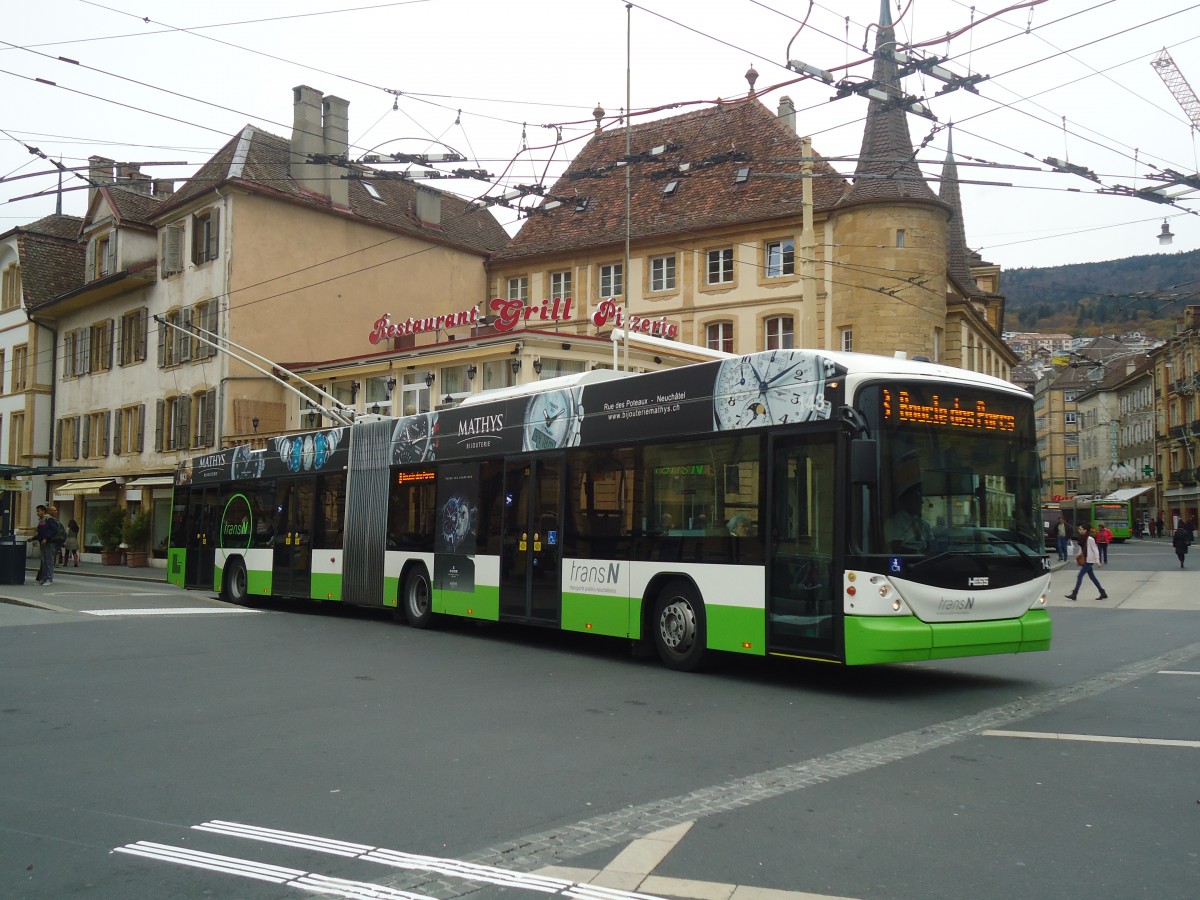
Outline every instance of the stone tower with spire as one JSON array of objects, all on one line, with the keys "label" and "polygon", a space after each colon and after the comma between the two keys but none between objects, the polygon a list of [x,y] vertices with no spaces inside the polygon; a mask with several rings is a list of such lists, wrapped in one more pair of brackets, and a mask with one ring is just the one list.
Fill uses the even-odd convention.
[{"label": "stone tower with spire", "polygon": [[873,80],[889,99],[870,99],[860,155],[853,180],[831,213],[834,302],[827,307],[829,320],[824,323],[825,344],[833,348],[890,355],[904,347],[909,355],[962,364],[946,355],[945,336],[947,309],[949,231],[953,215],[951,207],[933,192],[916,162],[905,107],[896,102],[904,96],[894,56],[896,41],[887,0],[881,0],[881,11],[875,46]]}]

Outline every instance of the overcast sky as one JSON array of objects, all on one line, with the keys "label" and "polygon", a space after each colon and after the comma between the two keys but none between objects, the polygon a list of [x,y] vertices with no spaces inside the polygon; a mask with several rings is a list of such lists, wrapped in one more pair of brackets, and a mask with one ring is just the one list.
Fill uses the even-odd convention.
[{"label": "overcast sky", "polygon": [[[302,83],[349,100],[351,152],[420,153],[449,147],[494,177],[494,182],[438,182],[465,195],[496,194],[515,184],[551,184],[596,127],[591,112],[598,102],[615,128],[629,88],[635,123],[746,95],[745,71],[754,66],[760,98],[773,111],[785,93],[795,101],[799,132],[812,134],[816,150],[849,175],[860,147],[866,101],[854,95],[836,101],[836,88],[786,69],[790,57],[858,82],[871,74],[863,41],[872,48],[880,0],[557,0],[247,0],[192,3],[139,0],[39,0],[7,11],[0,61],[5,91],[0,141],[0,231],[54,212],[56,175],[19,178],[53,168],[26,150],[26,143],[72,167],[97,154],[124,161],[178,163],[143,167],[155,177],[184,178],[248,122],[286,138],[291,132],[292,88]],[[1163,186],[1164,169],[1195,176],[1199,151],[1188,116],[1150,62],[1165,46],[1183,75],[1200,89],[1200,3],[1186,0],[889,0],[900,41],[918,44],[955,76],[984,75],[976,90],[934,96],[944,83],[925,75],[909,76],[904,88],[927,102],[937,121],[910,115],[910,130],[927,174],[939,174],[953,121],[953,148],[959,161],[968,245],[1004,268],[1079,263],[1200,247],[1199,192],[1187,190],[1169,207],[1126,194]],[[1097,180],[1053,171],[1041,161],[1051,157],[1092,172]],[[83,214],[86,192],[65,194],[64,212]],[[496,209],[510,233],[520,224],[515,210]],[[1169,248],[1157,241],[1164,217],[1176,238]]]}]

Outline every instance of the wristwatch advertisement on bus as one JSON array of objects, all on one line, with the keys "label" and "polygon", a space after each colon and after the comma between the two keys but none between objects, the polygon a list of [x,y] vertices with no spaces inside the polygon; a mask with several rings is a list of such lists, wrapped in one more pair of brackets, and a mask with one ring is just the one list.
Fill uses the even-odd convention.
[{"label": "wristwatch advertisement on bus", "polygon": [[812,352],[803,350],[778,350],[770,353],[725,360],[720,364],[713,389],[714,423],[718,431],[828,419],[833,407],[825,395],[826,378],[835,371],[832,362]]},{"label": "wristwatch advertisement on bus", "polygon": [[567,388],[550,391],[532,396],[526,408],[522,450],[546,450],[575,446],[579,443],[580,429],[583,416],[583,408],[580,401],[580,395],[576,389]]}]

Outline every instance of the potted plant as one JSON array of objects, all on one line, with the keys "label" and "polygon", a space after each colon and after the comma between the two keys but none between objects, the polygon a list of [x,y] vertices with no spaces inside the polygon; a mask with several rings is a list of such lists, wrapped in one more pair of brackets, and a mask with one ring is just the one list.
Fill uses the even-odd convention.
[{"label": "potted plant", "polygon": [[148,565],[148,557],[147,544],[151,531],[151,518],[147,512],[139,510],[123,521],[122,538],[127,548],[126,553],[126,559],[128,567],[144,567]]},{"label": "potted plant", "polygon": [[126,517],[124,509],[112,505],[98,513],[95,522],[95,532],[101,544],[101,565],[118,565],[121,561],[120,545],[123,539],[123,530]]}]

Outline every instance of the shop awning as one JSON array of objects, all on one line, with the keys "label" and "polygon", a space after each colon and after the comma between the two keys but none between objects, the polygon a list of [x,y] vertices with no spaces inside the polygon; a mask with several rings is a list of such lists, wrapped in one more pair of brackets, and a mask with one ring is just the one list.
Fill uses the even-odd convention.
[{"label": "shop awning", "polygon": [[135,487],[157,487],[172,486],[174,483],[174,475],[162,475],[160,476],[148,476],[140,477],[126,483],[126,488]]},{"label": "shop awning", "polygon": [[79,496],[98,494],[105,486],[113,483],[113,479],[104,479],[102,480],[70,481],[54,487],[53,491],[56,496],[61,494]]},{"label": "shop awning", "polygon": [[1103,499],[1107,500],[1122,501],[1131,500],[1149,491],[1153,490],[1153,486],[1146,486],[1144,487],[1139,487],[1120,489],[1109,494]]}]

